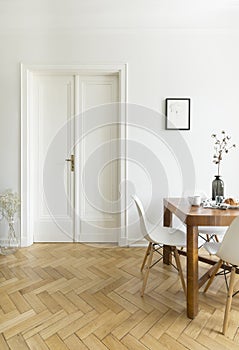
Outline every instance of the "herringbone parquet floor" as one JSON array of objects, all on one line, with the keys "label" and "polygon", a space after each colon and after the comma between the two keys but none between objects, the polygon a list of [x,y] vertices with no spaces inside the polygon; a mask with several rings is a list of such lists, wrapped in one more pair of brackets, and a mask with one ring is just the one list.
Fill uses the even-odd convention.
[{"label": "herringbone parquet floor", "polygon": [[146,248],[126,248],[94,246],[83,244],[35,244],[31,247],[21,249],[14,255],[0,256],[0,350],[26,350],[81,350],[88,349],[99,350],[113,349],[117,350],[170,349],[178,350],[189,349],[197,350],[210,349],[239,349],[239,297],[234,297],[229,328],[228,338],[220,334],[222,324],[225,298],[225,284],[223,278],[218,276],[206,296],[200,291],[200,312],[196,319],[190,320],[186,317],[185,300],[178,275],[172,267],[159,264],[152,269],[144,298],[139,295],[142,278],[139,268]]}]

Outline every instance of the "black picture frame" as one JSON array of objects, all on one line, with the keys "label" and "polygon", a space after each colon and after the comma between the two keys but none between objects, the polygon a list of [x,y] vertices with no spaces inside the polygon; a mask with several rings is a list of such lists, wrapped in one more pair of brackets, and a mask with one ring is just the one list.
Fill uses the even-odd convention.
[{"label": "black picture frame", "polygon": [[165,116],[166,114],[165,129],[168,130],[190,130],[190,107],[191,103],[190,98],[166,98],[165,101]]}]

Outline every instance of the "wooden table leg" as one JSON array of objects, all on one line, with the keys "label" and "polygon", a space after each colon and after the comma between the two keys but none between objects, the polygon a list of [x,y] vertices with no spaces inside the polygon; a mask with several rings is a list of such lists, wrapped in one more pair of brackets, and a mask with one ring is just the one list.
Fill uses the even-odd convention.
[{"label": "wooden table leg", "polygon": [[198,227],[194,226],[187,226],[187,316],[192,319],[195,318],[198,313]]},{"label": "wooden table leg", "polygon": [[[173,262],[172,261],[171,247],[166,245],[164,245],[163,250],[163,263],[168,265]],[[171,227],[172,225],[172,213],[168,208],[164,207],[164,220],[163,222],[165,227]]]}]

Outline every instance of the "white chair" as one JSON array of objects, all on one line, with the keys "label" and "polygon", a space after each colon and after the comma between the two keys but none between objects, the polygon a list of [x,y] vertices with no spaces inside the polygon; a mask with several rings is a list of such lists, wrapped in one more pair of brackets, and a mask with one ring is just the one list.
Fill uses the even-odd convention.
[{"label": "white chair", "polygon": [[217,242],[221,241],[227,229],[227,227],[217,226],[199,226],[198,229],[199,235],[205,242],[209,242],[212,241]]},{"label": "white chair", "polygon": [[223,324],[223,334],[225,335],[227,331],[228,327],[229,317],[229,313],[231,308],[236,270],[239,265],[239,256],[238,252],[239,244],[239,216],[233,220],[233,221],[227,230],[225,234],[221,243],[215,242],[209,242],[205,243],[204,247],[210,254],[214,254],[219,257],[219,261],[216,264],[212,274],[204,290],[205,293],[210,286],[219,269],[220,269],[223,263],[225,263],[229,265],[231,269],[231,275],[229,284],[228,288],[226,305]]},{"label": "white chair", "polygon": [[[218,242],[221,241],[226,231],[227,227],[217,226],[199,226],[198,228],[199,236],[203,241],[202,245],[203,247],[203,243],[207,242],[212,241]],[[203,191],[196,192],[201,196],[202,201],[206,201],[208,197],[208,195]]]},{"label": "white chair", "polygon": [[141,231],[145,239],[147,239],[149,243],[142,265],[141,270],[142,271],[146,263],[146,271],[144,276],[143,283],[141,291],[141,296],[143,296],[147,282],[150,268],[162,259],[162,253],[160,258],[152,265],[152,260],[154,252],[159,252],[159,249],[164,245],[171,246],[171,251],[173,252],[176,264],[180,277],[183,289],[186,296],[186,287],[181,265],[178,251],[176,247],[186,247],[186,236],[183,231],[167,227],[159,226],[155,227],[147,221],[142,203],[136,195],[133,195],[132,197],[136,205],[137,210],[140,218],[140,225]]}]

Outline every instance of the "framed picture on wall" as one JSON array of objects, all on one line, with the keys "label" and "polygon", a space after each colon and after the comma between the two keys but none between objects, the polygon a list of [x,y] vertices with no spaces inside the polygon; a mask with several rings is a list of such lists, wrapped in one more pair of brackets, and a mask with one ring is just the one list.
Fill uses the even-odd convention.
[{"label": "framed picture on wall", "polygon": [[190,98],[166,98],[165,103],[166,101],[166,108],[165,106],[166,116],[166,130],[190,130]]}]

